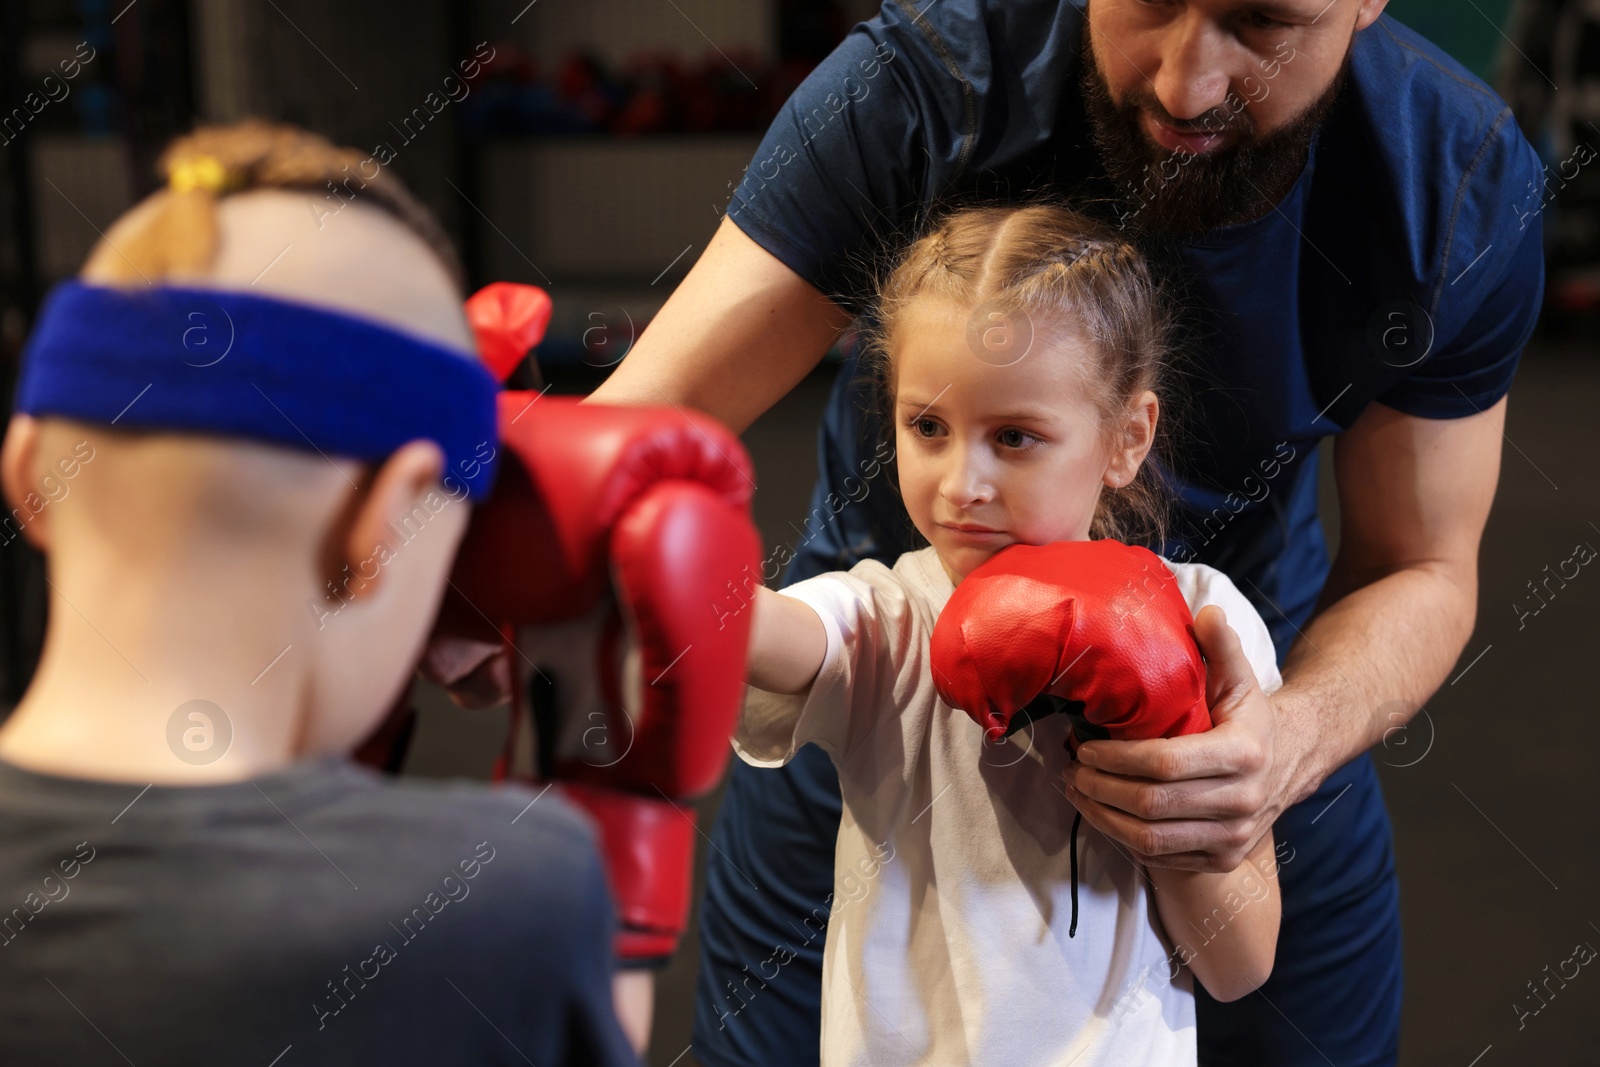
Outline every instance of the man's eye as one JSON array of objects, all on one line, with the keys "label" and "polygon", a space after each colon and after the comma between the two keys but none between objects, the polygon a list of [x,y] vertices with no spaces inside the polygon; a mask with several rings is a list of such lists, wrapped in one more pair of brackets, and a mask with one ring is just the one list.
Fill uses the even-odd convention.
[{"label": "man's eye", "polygon": [[1245,16],[1246,23],[1252,28],[1265,30],[1286,28],[1291,25],[1286,22],[1276,19],[1259,12],[1252,12]]}]

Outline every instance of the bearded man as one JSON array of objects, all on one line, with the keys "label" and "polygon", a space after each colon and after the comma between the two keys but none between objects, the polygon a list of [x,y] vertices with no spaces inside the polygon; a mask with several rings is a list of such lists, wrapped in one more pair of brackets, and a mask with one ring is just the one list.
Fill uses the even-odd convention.
[{"label": "bearded man", "polygon": [[[1182,297],[1189,402],[1173,470],[1179,513],[1161,555],[1211,564],[1231,576],[1269,623],[1286,684],[1271,696],[1243,693],[1210,733],[1165,742],[1090,742],[1062,788],[1090,824],[1138,862],[1203,871],[1230,871],[1271,826],[1277,839],[1284,916],[1274,975],[1257,993],[1223,1005],[1196,988],[1199,1062],[1211,1065],[1394,1064],[1402,994],[1398,894],[1390,827],[1369,749],[1415,714],[1456,664],[1475,623],[1478,543],[1495,492],[1508,390],[1542,300],[1541,165],[1502,100],[1467,70],[1384,13],[1382,0],[890,0],[811,73],[773,122],[704,254],[594,400],[695,406],[742,430],[807,375],[869,302],[882,256],[943,206],[980,200],[1064,197],[1129,232]],[[820,969],[841,802],[830,759],[809,749],[780,772],[734,765],[708,851],[694,1054],[710,1067],[816,1063]],[[869,382],[851,357],[842,368],[820,431],[820,482],[796,543],[775,549],[789,582],[914,548],[882,453]],[[1331,436],[1342,533],[1332,561],[1318,519],[1318,450]],[[1105,990],[1107,1026],[1141,1006],[1136,990]],[[887,863],[877,878],[917,877]]]}]

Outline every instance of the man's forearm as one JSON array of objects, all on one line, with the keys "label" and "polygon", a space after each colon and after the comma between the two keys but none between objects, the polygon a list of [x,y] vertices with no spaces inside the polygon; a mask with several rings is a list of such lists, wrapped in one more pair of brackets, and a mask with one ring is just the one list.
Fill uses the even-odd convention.
[{"label": "man's forearm", "polygon": [[652,320],[626,358],[588,399],[607,404],[674,405],[704,411],[740,433],[798,383],[820,362],[852,317],[773,256],[725,217],[707,249]]},{"label": "man's forearm", "polygon": [[1474,624],[1476,605],[1475,573],[1427,564],[1398,570],[1346,593],[1314,617],[1291,648],[1284,665],[1285,685],[1271,698],[1279,716],[1280,743],[1291,760],[1287,768],[1285,801],[1292,804],[1310,795],[1334,770],[1382,740],[1387,731],[1404,724],[1438,689],[1466,645]]}]

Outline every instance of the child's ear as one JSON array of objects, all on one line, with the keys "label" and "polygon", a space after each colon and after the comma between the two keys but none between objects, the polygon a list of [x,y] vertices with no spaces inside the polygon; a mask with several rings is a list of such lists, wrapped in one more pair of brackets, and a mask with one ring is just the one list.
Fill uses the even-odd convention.
[{"label": "child's ear", "polygon": [[1127,409],[1119,444],[1111,453],[1103,480],[1109,487],[1118,488],[1130,484],[1153,445],[1159,414],[1159,402],[1154,392],[1147,390],[1131,401]]},{"label": "child's ear", "polygon": [[16,515],[7,517],[13,520],[20,519],[22,532],[32,546],[42,552],[48,550],[48,517],[43,509],[36,511],[27,505],[27,497],[34,494],[35,478],[34,474],[40,434],[39,422],[29,415],[17,414],[12,416],[0,453],[0,480],[8,506]]},{"label": "child's ear", "polygon": [[355,600],[375,592],[382,581],[388,560],[403,549],[403,544],[414,536],[449,499],[437,489],[444,467],[443,453],[433,441],[414,440],[398,448],[373,473],[371,486],[357,506],[342,546],[343,558],[338,563],[347,566],[354,577],[346,587]]}]

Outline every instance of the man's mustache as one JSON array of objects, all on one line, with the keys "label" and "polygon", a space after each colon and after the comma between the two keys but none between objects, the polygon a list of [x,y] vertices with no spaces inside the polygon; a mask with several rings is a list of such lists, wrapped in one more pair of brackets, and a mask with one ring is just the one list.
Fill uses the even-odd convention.
[{"label": "man's mustache", "polygon": [[1211,133],[1236,132],[1247,137],[1254,136],[1255,124],[1246,107],[1231,113],[1227,106],[1216,107],[1193,119],[1178,119],[1170,114],[1152,93],[1130,91],[1120,107],[1126,115],[1135,116],[1142,111],[1162,124],[1182,133],[1206,134]]}]

